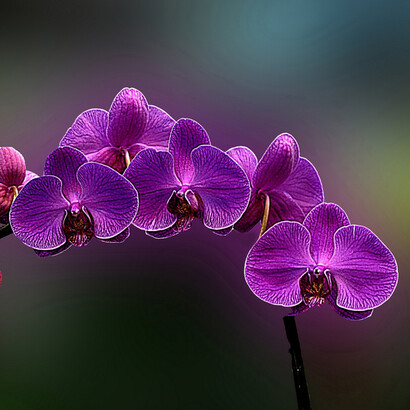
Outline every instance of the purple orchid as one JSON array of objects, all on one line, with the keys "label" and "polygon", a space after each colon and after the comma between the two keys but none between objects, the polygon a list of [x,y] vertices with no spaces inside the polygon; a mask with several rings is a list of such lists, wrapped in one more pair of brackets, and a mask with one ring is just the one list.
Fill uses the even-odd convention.
[{"label": "purple orchid", "polygon": [[251,196],[248,208],[234,227],[238,231],[245,232],[251,229],[258,222],[262,220],[262,232],[279,221],[290,220],[302,222],[309,211],[316,205],[323,202],[323,188],[318,173],[312,164],[306,159],[299,156],[299,148],[295,139],[289,134],[281,134],[272,142],[258,163],[255,155],[248,147],[238,147],[232,148],[226,152],[243,168],[251,184]]},{"label": "purple orchid", "polygon": [[105,165],[89,162],[81,152],[71,147],[63,147],[55,150],[48,157],[45,164],[44,172],[45,176],[34,179],[28,183],[17,197],[12,206],[10,214],[10,221],[14,234],[25,244],[35,249],[40,256],[48,256],[55,255],[67,249],[72,245],[77,246],[84,246],[94,237],[107,241],[118,242],[125,240],[128,235],[128,228],[136,214],[138,206],[138,199],[137,194],[132,184],[116,171]]},{"label": "purple orchid", "polygon": [[169,145],[169,152],[146,149],[136,156],[123,175],[134,184],[139,194],[140,206],[133,224],[155,238],[167,238],[189,229],[194,218],[202,220],[205,226],[214,230],[224,229],[235,223],[241,216],[245,210],[249,200],[250,190],[248,179],[240,166],[225,153],[212,145],[206,132],[197,122],[189,119],[179,119],[172,130]]},{"label": "purple orchid", "polygon": [[78,149],[86,155],[89,161],[93,161],[107,165],[122,173],[138,152],[148,147],[159,149],[167,149],[171,130],[175,122],[165,111],[153,105],[149,105],[141,92],[133,88],[123,88],[113,100],[109,113],[102,109],[90,109],[79,115],[60,142],[60,146],[70,146]]},{"label": "purple orchid", "polygon": [[32,172],[26,170],[25,160],[21,153],[11,147],[0,147],[0,222],[7,223],[10,208],[14,200],[23,187],[31,180],[38,176]]},{"label": "purple orchid", "polygon": [[255,244],[248,254],[245,266],[245,278],[252,291],[261,299],[269,303],[293,308],[293,315],[302,312],[314,306],[320,306],[327,300],[336,312],[347,319],[360,320],[369,317],[374,309],[388,300],[396,287],[398,279],[398,269],[394,256],[375,234],[366,227],[350,224],[348,217],[340,207],[334,204],[323,203],[313,208],[302,224],[297,222],[280,222],[267,231]]}]

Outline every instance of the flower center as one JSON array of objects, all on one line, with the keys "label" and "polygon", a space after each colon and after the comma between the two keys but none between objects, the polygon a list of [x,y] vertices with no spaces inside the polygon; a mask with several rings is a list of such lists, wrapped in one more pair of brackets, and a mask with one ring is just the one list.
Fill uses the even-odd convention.
[{"label": "flower center", "polygon": [[63,224],[63,229],[66,236],[68,242],[69,242],[75,246],[83,246],[87,244],[91,239],[94,235],[94,231],[93,226],[92,217],[87,214],[84,207],[81,208],[78,203],[73,203],[69,212],[67,210]]},{"label": "flower center", "polygon": [[201,197],[190,190],[184,186],[176,193],[174,192],[167,204],[167,208],[170,213],[177,215],[176,228],[179,231],[183,231],[189,228],[194,218],[202,218],[203,203]]},{"label": "flower center", "polygon": [[300,280],[300,285],[302,296],[304,300],[305,304],[311,307],[317,305],[322,305],[331,292],[331,275],[329,270],[321,266],[317,266],[312,270],[310,270],[304,274]]}]

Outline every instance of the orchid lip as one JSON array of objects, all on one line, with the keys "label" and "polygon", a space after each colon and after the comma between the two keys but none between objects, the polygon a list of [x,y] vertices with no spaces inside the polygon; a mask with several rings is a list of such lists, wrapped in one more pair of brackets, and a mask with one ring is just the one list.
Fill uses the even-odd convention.
[{"label": "orchid lip", "polygon": [[318,265],[311,269],[308,268],[305,274],[301,277],[300,282],[301,293],[305,304],[311,307],[316,306],[320,306],[325,303],[326,298],[330,295],[332,288],[332,277],[329,269],[326,268],[322,265]]},{"label": "orchid lip", "polygon": [[92,217],[85,208],[80,206],[79,202],[75,202],[71,204],[69,212],[66,212],[63,222],[63,230],[68,241],[75,246],[83,246],[87,245],[94,235],[94,225]]}]

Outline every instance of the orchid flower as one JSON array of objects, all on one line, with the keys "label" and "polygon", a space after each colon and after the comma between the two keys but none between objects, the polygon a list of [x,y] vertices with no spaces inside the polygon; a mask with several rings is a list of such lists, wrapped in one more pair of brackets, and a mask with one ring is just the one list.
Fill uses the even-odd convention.
[{"label": "orchid flower", "polygon": [[68,130],[60,143],[60,147],[69,146],[79,149],[87,156],[88,160],[108,165],[122,174],[138,152],[148,147],[163,150],[167,148],[171,130],[175,122],[165,111],[153,105],[149,105],[141,92],[133,88],[123,88],[113,100],[109,113],[102,109],[89,109],[78,116],[74,123]]},{"label": "orchid flower", "polygon": [[303,223],[286,221],[276,224],[260,237],[248,254],[245,266],[245,278],[252,291],[261,299],[271,304],[292,307],[292,314],[297,314],[328,301],[336,312],[347,319],[358,320],[369,317],[374,309],[388,300],[396,287],[398,279],[398,268],[394,257],[390,251],[372,231],[365,227],[351,224],[345,212],[336,204],[322,203],[311,210]]},{"label": "orchid flower", "polygon": [[94,236],[99,239],[107,241],[118,242],[125,240],[128,235],[127,229],[136,215],[138,204],[137,194],[132,184],[116,171],[105,165],[89,162],[81,152],[71,147],[63,147],[55,150],[48,157],[45,164],[44,172],[45,176],[33,179],[26,185],[13,203],[10,214],[10,221],[14,234],[25,244],[35,249],[40,256],[48,256],[55,255],[67,249],[72,245],[77,246],[86,246]]},{"label": "orchid flower", "polygon": [[136,156],[123,175],[134,184],[139,194],[140,206],[133,224],[155,238],[167,238],[189,229],[195,218],[202,220],[205,226],[213,230],[225,229],[233,224],[241,217],[249,201],[250,189],[248,179],[240,166],[225,153],[212,145],[206,132],[198,123],[190,119],[179,119],[172,130],[169,145],[169,152],[146,149]]},{"label": "orchid flower", "polygon": [[0,222],[7,223],[10,208],[14,200],[26,183],[38,176],[32,172],[26,170],[25,160],[24,159],[20,152],[11,147],[0,147]]},{"label": "orchid flower", "polygon": [[239,221],[234,225],[235,229],[241,232],[247,232],[260,221],[262,221],[261,233],[279,221],[290,220],[302,222],[309,211],[316,205],[323,202],[323,188],[318,173],[312,164],[306,159],[299,156],[299,148],[295,139],[289,134],[281,134],[271,143],[259,162],[253,152],[248,147],[234,147],[226,152],[244,169],[251,184],[251,196],[249,206]]}]

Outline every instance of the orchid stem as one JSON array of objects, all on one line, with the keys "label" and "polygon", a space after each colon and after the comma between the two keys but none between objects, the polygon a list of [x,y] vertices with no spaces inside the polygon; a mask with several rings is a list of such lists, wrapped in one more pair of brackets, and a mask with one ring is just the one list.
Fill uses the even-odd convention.
[{"label": "orchid stem", "polygon": [[8,223],[0,228],[0,239],[5,237],[13,233],[12,229],[11,228],[10,223]]},{"label": "orchid stem", "polygon": [[269,214],[270,208],[270,199],[268,194],[265,194],[264,214],[263,215],[259,237],[260,238],[266,230],[267,228]]},{"label": "orchid stem", "polygon": [[298,405],[298,410],[311,410],[309,394],[308,388],[305,375],[302,356],[298,334],[296,325],[295,316],[285,316],[283,319],[285,327],[287,338],[290,344],[289,352],[292,358],[292,366],[294,382],[295,386]]}]

